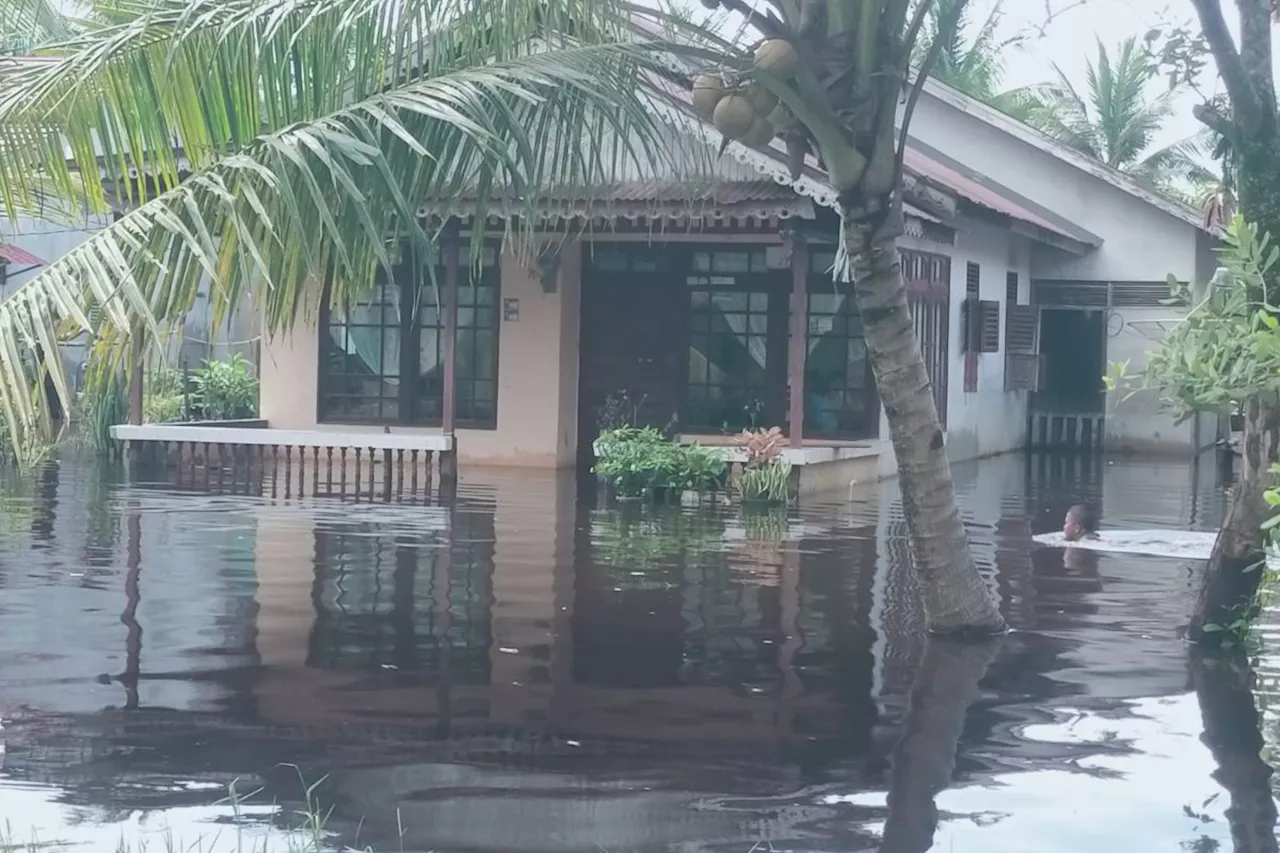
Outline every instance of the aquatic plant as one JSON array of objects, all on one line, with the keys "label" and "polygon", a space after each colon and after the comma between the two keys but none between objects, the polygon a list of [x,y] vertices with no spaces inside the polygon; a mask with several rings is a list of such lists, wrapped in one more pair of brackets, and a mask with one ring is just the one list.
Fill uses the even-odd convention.
[{"label": "aquatic plant", "polygon": [[727,465],[722,451],[714,448],[668,440],[661,431],[654,428],[624,427],[603,432],[596,443],[598,458],[593,471],[608,482],[620,496],[631,498],[674,491],[692,490],[702,492],[719,490],[723,486]]},{"label": "aquatic plant", "polygon": [[791,464],[780,459],[775,460],[761,466],[745,468],[734,481],[734,487],[740,501],[762,503],[784,503],[789,499],[790,490]]},{"label": "aquatic plant", "polygon": [[92,448],[99,453],[108,453],[114,444],[109,432],[111,426],[128,422],[127,388],[119,371],[108,371],[97,381],[89,382],[79,400],[83,425],[82,434]]},{"label": "aquatic plant", "polygon": [[746,502],[785,503],[789,498],[791,465],[782,459],[786,439],[780,428],[775,426],[767,430],[747,430],[735,437],[734,442],[745,454],[744,468],[735,481],[734,486],[740,500]]}]

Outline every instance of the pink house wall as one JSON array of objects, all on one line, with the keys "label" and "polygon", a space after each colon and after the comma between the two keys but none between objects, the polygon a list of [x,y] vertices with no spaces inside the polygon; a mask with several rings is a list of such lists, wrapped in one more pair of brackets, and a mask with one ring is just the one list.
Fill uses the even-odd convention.
[{"label": "pink house wall", "polygon": [[[499,319],[498,392],[497,428],[493,430],[457,430],[457,447],[460,462],[536,468],[568,467],[575,463],[577,447],[578,319],[581,278],[581,245],[573,240],[563,246],[561,267],[555,292],[545,293],[541,281],[508,253],[502,258],[501,300],[518,300],[518,320]],[[317,423],[317,385],[320,330],[308,322],[263,343],[261,370],[261,415],[274,428],[383,432],[383,426],[355,426]],[[438,432],[434,429],[391,426],[392,433]]]}]

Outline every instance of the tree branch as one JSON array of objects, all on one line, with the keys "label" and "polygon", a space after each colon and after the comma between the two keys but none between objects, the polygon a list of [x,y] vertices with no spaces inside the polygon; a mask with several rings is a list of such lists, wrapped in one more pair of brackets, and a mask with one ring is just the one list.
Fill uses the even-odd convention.
[{"label": "tree branch", "polygon": [[1233,125],[1230,119],[1212,105],[1207,103],[1193,105],[1192,110],[1194,117],[1209,129],[1230,139],[1233,134]]},{"label": "tree branch", "polygon": [[1263,105],[1260,97],[1250,80],[1224,18],[1220,0],[1191,0],[1200,20],[1203,34],[1214,57],[1219,73],[1228,91],[1236,121],[1246,128],[1259,126],[1263,119]]},{"label": "tree branch", "polygon": [[[900,176],[912,116],[925,84],[937,61],[944,44],[949,41],[956,29],[969,0],[956,0],[955,4],[946,17],[938,21],[937,33],[917,71],[904,109],[901,128],[899,133],[896,171]],[[908,47],[901,67],[904,80],[906,78],[906,67],[912,52]],[[922,7],[930,4],[922,2]]]}]

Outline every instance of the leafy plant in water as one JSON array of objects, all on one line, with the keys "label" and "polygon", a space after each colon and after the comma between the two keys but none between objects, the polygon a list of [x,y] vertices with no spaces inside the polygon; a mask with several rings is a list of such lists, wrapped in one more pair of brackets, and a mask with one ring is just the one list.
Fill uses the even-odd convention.
[{"label": "leafy plant in water", "polygon": [[193,372],[194,393],[195,401],[204,419],[213,420],[227,420],[249,418],[256,414],[258,405],[259,382],[251,364],[238,353],[223,361],[206,360],[201,367]]},{"label": "leafy plant in water", "polygon": [[735,490],[740,500],[746,502],[786,503],[790,493],[790,478],[792,466],[781,458],[785,445],[785,438],[780,428],[775,426],[767,430],[744,431],[734,438],[734,444],[745,453],[744,468],[735,481]]},{"label": "leafy plant in water", "polygon": [[654,428],[624,427],[603,432],[596,443],[599,457],[593,472],[609,481],[620,496],[633,497],[675,490],[713,491],[722,487],[727,466],[723,454],[718,449],[668,440],[661,431]]},{"label": "leafy plant in water", "polygon": [[734,483],[735,490],[741,502],[785,503],[789,499],[792,465],[778,458],[768,463],[754,467],[747,467],[739,474]]}]

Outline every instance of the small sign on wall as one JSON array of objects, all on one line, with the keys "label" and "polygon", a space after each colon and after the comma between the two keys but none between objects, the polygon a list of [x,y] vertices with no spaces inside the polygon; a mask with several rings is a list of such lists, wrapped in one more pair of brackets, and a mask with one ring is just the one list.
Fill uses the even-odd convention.
[{"label": "small sign on wall", "polygon": [[519,299],[515,298],[503,298],[503,322],[517,322],[519,319],[520,308]]}]

